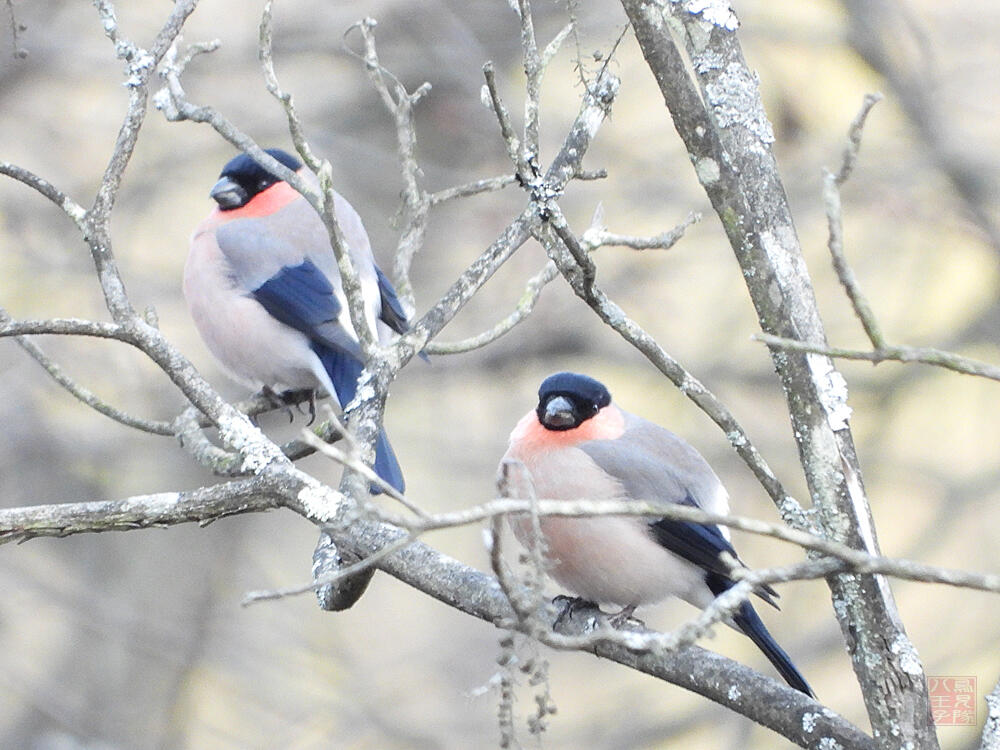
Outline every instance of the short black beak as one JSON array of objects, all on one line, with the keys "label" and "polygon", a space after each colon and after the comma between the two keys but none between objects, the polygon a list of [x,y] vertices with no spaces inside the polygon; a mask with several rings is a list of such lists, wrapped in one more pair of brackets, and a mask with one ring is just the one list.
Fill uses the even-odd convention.
[{"label": "short black beak", "polygon": [[241,186],[227,177],[222,177],[213,187],[210,192],[210,196],[214,199],[222,210],[231,210],[245,205],[248,199],[247,191]]},{"label": "short black beak", "polygon": [[576,426],[577,422],[573,407],[570,401],[564,397],[560,396],[556,396],[548,401],[540,417],[542,424],[549,429],[562,430],[569,429]]}]

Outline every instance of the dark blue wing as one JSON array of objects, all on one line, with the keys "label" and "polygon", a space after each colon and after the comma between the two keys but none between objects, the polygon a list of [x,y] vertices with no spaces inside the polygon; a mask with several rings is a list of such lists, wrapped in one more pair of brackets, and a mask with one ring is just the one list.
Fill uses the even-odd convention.
[{"label": "dark blue wing", "polygon": [[361,358],[361,351],[356,339],[337,322],[342,307],[327,276],[309,259],[296,266],[286,266],[252,292],[253,297],[264,307],[271,316],[308,336],[315,343],[320,343],[331,349],[342,351],[357,359]]},{"label": "dark blue wing", "polygon": [[308,260],[296,266],[285,266],[276,274],[252,292],[255,299],[276,319],[310,336],[314,335],[317,328],[325,323],[335,321],[342,309],[329,280],[317,266]]},{"label": "dark blue wing", "polygon": [[[356,395],[358,378],[363,369],[357,344],[345,334],[335,322],[342,308],[327,277],[311,261],[307,260],[296,266],[286,266],[252,293],[254,297],[273,317],[311,337],[313,350],[319,357],[332,382],[341,406],[346,406]],[[383,429],[376,439],[374,469],[381,478],[401,492],[405,489],[401,470]],[[400,310],[398,298],[389,286],[396,309]]]},{"label": "dark blue wing", "polygon": [[736,553],[729,541],[725,539],[718,527],[664,518],[650,524],[654,538],[665,548],[708,572],[714,572],[727,576],[731,567],[722,563],[720,556],[724,553],[729,553],[736,560]]},{"label": "dark blue wing", "polygon": [[[724,553],[728,553],[733,561],[739,559],[734,548],[722,533],[718,526],[662,518],[649,525],[654,538],[660,544],[673,553],[705,570],[707,574],[712,574],[733,584],[733,580],[729,577],[731,566],[721,558]],[[755,592],[763,599],[777,608],[774,598],[778,596],[772,587],[764,585]],[[697,507],[693,499],[688,495],[682,504]]]}]

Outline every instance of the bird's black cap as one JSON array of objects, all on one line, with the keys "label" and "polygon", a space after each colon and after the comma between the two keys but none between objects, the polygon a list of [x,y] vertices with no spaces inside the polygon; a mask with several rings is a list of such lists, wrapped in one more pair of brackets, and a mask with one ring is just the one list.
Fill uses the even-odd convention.
[{"label": "bird's black cap", "polygon": [[[226,164],[220,174],[220,178],[209,194],[219,205],[223,211],[241,207],[251,200],[254,196],[282,180],[267,170],[246,154],[240,154]],[[264,151],[292,171],[296,171],[303,165],[298,159],[281,149],[271,148]]]},{"label": "bird's black cap", "polygon": [[[277,182],[277,178],[262,167],[247,154],[242,153],[227,162],[220,174],[220,177],[234,177],[260,178],[266,176]],[[282,149],[270,148],[264,151],[277,161],[293,171],[297,171],[302,165],[298,159]]]}]

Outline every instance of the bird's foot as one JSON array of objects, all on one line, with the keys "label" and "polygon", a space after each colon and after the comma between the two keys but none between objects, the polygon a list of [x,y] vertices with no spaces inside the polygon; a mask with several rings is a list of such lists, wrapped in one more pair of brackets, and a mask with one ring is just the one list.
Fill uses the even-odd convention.
[{"label": "bird's foot", "polygon": [[[309,390],[307,400],[309,419],[306,426],[309,427],[315,422],[316,416],[316,390]],[[301,413],[301,401],[298,407]]]},{"label": "bird's foot", "polygon": [[282,410],[288,415],[290,424],[295,419],[291,407],[295,406],[301,413],[306,414],[301,408],[303,402],[308,403],[308,412],[310,419],[307,426],[312,424],[315,420],[316,410],[316,394],[314,389],[290,389],[282,391],[276,391],[269,386],[264,386],[259,395],[267,400],[273,408]]},{"label": "bird's foot", "polygon": [[282,410],[288,415],[290,424],[295,419],[290,407],[290,401],[288,397],[289,391],[278,392],[273,389],[270,386],[266,385],[261,389],[260,396],[266,400],[272,408]]},{"label": "bird's foot", "polygon": [[608,622],[614,629],[618,630],[628,626],[629,628],[638,627],[645,627],[644,622],[632,616],[636,608],[636,605],[630,605],[625,607],[619,612],[609,618]]},{"label": "bird's foot", "polygon": [[574,597],[563,595],[559,595],[554,598],[552,603],[561,609],[553,623],[553,630],[558,631],[565,622],[581,610],[588,609],[593,609],[600,612],[599,606],[594,602],[578,597]]}]

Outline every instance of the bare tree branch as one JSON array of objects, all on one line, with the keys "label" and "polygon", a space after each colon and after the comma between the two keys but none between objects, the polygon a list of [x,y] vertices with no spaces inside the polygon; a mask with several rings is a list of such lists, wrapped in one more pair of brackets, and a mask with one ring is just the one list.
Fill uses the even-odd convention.
[{"label": "bare tree branch", "polygon": [[840,169],[836,175],[825,171],[823,196],[829,225],[828,245],[833,259],[833,265],[853,307],[873,346],[871,352],[825,346],[766,334],[753,337],[767,344],[787,351],[806,352],[844,359],[865,360],[878,364],[884,361],[917,362],[937,366],[961,373],[1000,380],[1000,367],[938,349],[922,347],[892,346],[887,343],[875,316],[844,254],[840,188],[849,177],[856,162],[865,120],[872,107],[881,99],[880,95],[867,94],[859,113],[850,127],[848,145],[845,149]]},{"label": "bare tree branch", "polygon": [[[601,642],[583,650],[638,670],[702,695],[773,730],[803,747],[819,747],[823,738],[849,748],[874,748],[873,741],[848,722],[801,693],[717,654],[691,646],[665,656],[636,652],[617,644]],[[419,542],[414,542],[383,560],[378,567],[404,582],[466,613],[505,628],[516,621],[505,596],[491,577],[475,571]],[[365,520],[358,520],[353,528],[354,534],[343,540],[358,557],[366,557],[406,532]],[[563,633],[569,635],[586,633],[593,625],[593,613],[591,609],[564,619]],[[548,630],[552,629],[554,613],[549,616]]]},{"label": "bare tree branch", "polygon": [[282,495],[278,492],[276,483],[263,476],[196,490],[130,497],[123,500],[34,506],[0,510],[0,543],[21,542],[38,537],[62,537],[75,534],[130,530],[155,527],[164,527],[185,523],[196,522],[203,525],[227,516],[273,509],[282,506]]},{"label": "bare tree branch", "polygon": [[849,349],[817,345],[797,340],[757,333],[754,338],[771,346],[788,351],[809,352],[842,359],[870,361],[875,365],[885,361],[896,361],[904,363],[921,363],[944,368],[959,373],[982,377],[993,380],[1000,380],[1000,367],[995,365],[934,348],[884,345],[879,348],[869,351]]},{"label": "bare tree branch", "polygon": [[43,178],[26,169],[5,161],[0,161],[0,173],[12,178],[32,188],[48,199],[57,206],[82,230],[85,226],[84,221],[86,214],[86,210],[67,195]]},{"label": "bare tree branch", "polygon": [[259,469],[284,458],[273,444],[256,431],[246,418],[222,400],[198,374],[187,360],[171,346],[156,328],[136,313],[129,300],[115,262],[110,235],[110,217],[124,170],[127,166],[145,116],[149,79],[158,63],[179,34],[184,22],[196,5],[196,0],[179,0],[148,51],[140,48],[119,33],[113,5],[106,0],[97,0],[96,6],[106,34],[115,45],[115,55],[126,62],[126,84],[129,94],[127,110],[112,154],[91,208],[81,218],[78,206],[44,179],[10,165],[4,172],[28,184],[59,205],[75,222],[89,245],[107,307],[116,326],[85,321],[21,321],[0,320],[3,335],[50,333],[91,335],[117,339],[137,347],[162,369],[189,399],[219,427],[222,439],[240,451],[244,467]]},{"label": "bare tree branch", "polygon": [[[770,149],[774,136],[762,106],[756,78],[745,63],[737,35],[738,19],[727,3],[672,3],[665,7],[649,0],[623,0],[623,5],[701,182],[727,233],[765,333],[825,346],[824,332],[779,173]],[[785,392],[801,462],[815,507],[815,519],[826,535],[877,556],[878,542],[849,425],[844,380],[827,357],[772,349],[772,359]],[[834,608],[862,689],[874,733],[885,747],[907,742],[926,748],[938,747],[923,670],[904,629],[885,579],[846,576],[830,579]],[[682,37],[690,69],[669,31],[674,27]],[[789,524],[803,522],[780,506]]]},{"label": "bare tree branch", "polygon": [[78,384],[65,374],[61,367],[46,355],[41,348],[29,337],[19,336],[14,340],[48,372],[51,377],[80,401],[102,414],[122,424],[148,433],[167,436],[174,434],[173,425],[168,422],[149,420],[133,416],[106,403],[92,392]]},{"label": "bare tree branch", "polygon": [[364,43],[364,56],[349,52],[364,61],[371,81],[382,102],[393,118],[396,131],[398,160],[403,180],[402,201],[400,216],[403,229],[398,242],[393,269],[397,290],[410,310],[415,309],[415,296],[410,279],[410,270],[415,257],[422,247],[432,200],[421,185],[421,172],[416,159],[416,134],[413,119],[413,108],[431,89],[430,83],[424,82],[411,95],[398,79],[382,66],[378,57],[373,30],[376,25],[375,19],[367,18],[347,30],[359,29]]},{"label": "bare tree branch", "polygon": [[[530,236],[530,227],[535,211],[530,205],[508,226],[497,240],[467,269],[438,302],[415,324],[410,332],[402,337],[401,341],[409,344],[413,351],[419,351],[440,331],[496,271]],[[546,173],[546,180],[555,191],[561,191],[577,172],[591,142],[604,120],[619,87],[619,79],[607,73],[584,95],[580,109],[559,151]]]},{"label": "bare tree branch", "polygon": [[113,254],[110,233],[111,211],[118,193],[123,173],[130,160],[146,115],[149,79],[163,56],[180,33],[184,23],[197,6],[197,0],[179,0],[149,50],[142,49],[120,34],[113,4],[108,0],[94,0],[105,33],[114,45],[115,55],[125,63],[126,86],[129,94],[129,103],[112,153],[93,204],[87,213],[85,236],[89,244],[107,307],[117,323],[136,316],[127,297]]},{"label": "bare tree branch", "polygon": [[[497,499],[459,511],[430,515],[408,504],[414,515],[408,518],[374,507],[373,514],[382,523],[407,532],[406,542],[393,546],[398,549],[428,532],[465,526],[516,514],[533,513],[540,517],[644,516],[723,526],[788,542],[823,556],[786,568],[748,570],[736,566],[730,575],[757,585],[827,577],[839,572],[877,573],[903,579],[1000,593],[1000,575],[947,568],[899,558],[877,557],[812,534],[750,518],[704,512],[692,507],[669,504],[623,501],[520,499],[514,497]],[[287,507],[314,523],[325,515],[308,503],[296,498],[303,487],[310,486],[303,473],[291,475],[268,474],[221,484],[193,492],[164,493],[112,501],[73,503],[0,509],[0,543],[21,542],[39,536],[61,536],[109,531],[121,531],[194,522],[203,523],[227,516]],[[306,592],[321,584],[316,582],[265,594],[248,595],[248,600],[275,598]],[[355,569],[337,574],[334,578],[351,576]],[[377,560],[358,566],[357,571],[368,567]],[[534,613],[539,601],[524,611]]]},{"label": "bare tree branch", "polygon": [[0,337],[14,336],[13,337],[50,334],[57,335],[79,335],[118,340],[124,343],[130,343],[126,329],[119,325],[111,323],[101,323],[87,320],[71,318],[56,318],[45,320],[16,320],[9,318],[5,310],[0,307]]},{"label": "bare tree branch", "polygon": [[[528,280],[524,291],[513,312],[497,323],[492,328],[477,335],[455,342],[431,342],[425,350],[429,354],[456,354],[484,347],[508,333],[531,314],[545,286],[558,276],[559,271],[553,262],[549,261],[539,272]],[[681,239],[689,226],[700,219],[700,214],[692,213],[683,222],[673,229],[655,237],[643,238],[610,233],[597,223],[599,218],[595,216],[595,224],[581,237],[581,245],[590,253],[600,247],[614,245],[640,250],[657,249],[669,249]]]},{"label": "bare tree branch", "polygon": [[[948,114],[932,93],[933,87],[928,85],[931,76],[926,61],[931,57],[925,38],[904,4],[881,0],[840,0],[847,12],[848,40],[855,50],[870,67],[884,78],[896,95],[896,100],[912,124],[937,167],[949,180],[994,251],[1000,253],[1000,228],[991,212],[996,199],[991,185],[992,177],[984,169],[977,150],[973,147],[966,151],[960,148],[967,140],[953,137],[954,129],[948,125]],[[906,46],[899,43],[903,29],[914,35],[921,48],[912,63],[902,60],[900,52]]]},{"label": "bare tree branch", "polygon": [[983,729],[980,750],[1000,750],[1000,683],[999,681],[985,698],[987,706],[987,715]]},{"label": "bare tree branch", "polygon": [[[734,34],[737,19],[726,3],[623,0],[702,182],[722,220],[745,274],[788,399],[815,510],[806,512],[786,491],[730,412],[601,290],[592,251],[610,244],[639,250],[670,247],[694,219],[652,239],[610,232],[596,221],[577,238],[557,203],[569,180],[601,176],[582,171],[583,156],[608,113],[619,84],[606,65],[586,88],[575,122],[547,171],[540,169],[540,87],[547,65],[576,26],[571,22],[540,52],[528,0],[517,0],[526,84],[523,131],[516,133],[489,66],[486,88],[515,172],[429,194],[422,188],[412,111],[430,84],[411,92],[379,62],[371,18],[359,23],[366,71],[395,123],[404,194],[394,273],[407,306],[416,306],[409,270],[423,243],[429,209],[438,203],[520,183],[530,203],[415,325],[391,347],[380,348],[361,315],[361,295],[333,213],[330,164],[311,152],[290,94],[281,89],[273,62],[272,0],[263,7],[258,39],[265,86],[284,108],[292,138],[304,161],[320,175],[319,192],[279,165],[214,108],[194,106],[185,97],[180,74],[195,56],[216,49],[218,42],[190,46],[181,55],[173,45],[197,0],[179,0],[148,51],[131,42],[119,28],[111,0],[96,0],[99,18],[124,68],[129,101],[104,177],[89,211],[38,175],[3,161],[0,173],[21,182],[64,210],[88,241],[112,323],[68,319],[10,320],[0,309],[0,337],[12,336],[78,399],[123,424],[164,435],[175,434],[198,461],[238,480],[199,490],[133,497],[118,501],[0,510],[0,542],[194,522],[285,507],[325,530],[313,581],[305,586],[248,594],[248,601],[319,589],[331,609],[347,608],[359,597],[375,567],[462,611],[514,633],[525,633],[554,648],[585,650],[696,691],[807,747],[876,747],[899,741],[933,748],[919,663],[896,615],[883,575],[1000,592],[1000,577],[880,557],[846,417],[842,379],[821,355],[844,356],[826,345],[770,149],[770,127]],[[379,480],[360,458],[380,421],[385,395],[397,372],[418,352],[460,352],[489,344],[530,315],[545,285],[561,273],[580,297],[714,419],[794,528],[679,506],[551,501],[538,497],[498,499],[453,513],[429,514],[396,492],[390,511],[367,501],[367,483]],[[207,122],[229,141],[296,187],[323,217],[330,234],[367,359],[363,396],[350,415],[357,438],[330,420],[280,449],[216,394],[129,300],[112,251],[110,218],[146,113],[150,77],[161,60],[165,85],[154,101],[169,119]],[[541,544],[529,548],[529,578],[518,580],[502,561],[502,516],[512,513],[577,516],[639,514],[729,526],[791,542],[810,551],[810,561],[783,568],[735,572],[738,584],[673,633],[612,629],[594,612],[570,614],[553,632],[554,613],[543,599],[544,560]],[[867,700],[878,741],[797,692],[717,655],[692,646],[745,600],[756,585],[811,578],[830,579],[837,611]],[[25,335],[80,335],[111,338],[138,348],[157,363],[194,405],[170,423],[139,419],[109,405],[72,380]],[[551,260],[529,281],[513,312],[479,335],[456,343],[437,343],[436,336],[531,235],[541,240]],[[831,249],[846,290],[875,347],[866,360],[939,357],[948,353],[886,345],[843,256],[838,189],[854,167],[865,110],[854,125],[839,174],[826,176]],[[417,541],[425,532],[485,521],[492,523],[491,559],[497,580],[462,565]],[[295,468],[289,460],[318,450],[345,464],[345,479],[339,493]],[[684,41],[696,83],[667,33],[668,26]],[[542,731],[551,701],[543,694],[531,731]],[[275,406],[256,399],[243,406],[253,415]],[[997,367],[974,362],[976,373],[999,379]],[[968,359],[955,358],[951,369],[970,367]],[[221,447],[205,431],[217,425]],[[337,449],[325,444],[342,435],[347,439]],[[910,660],[902,672],[893,655]]]}]

